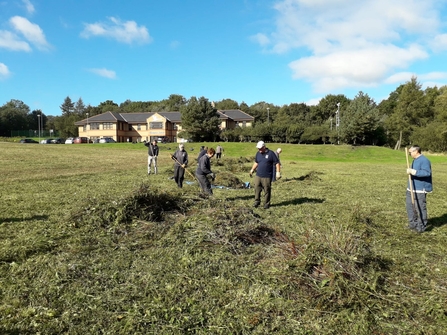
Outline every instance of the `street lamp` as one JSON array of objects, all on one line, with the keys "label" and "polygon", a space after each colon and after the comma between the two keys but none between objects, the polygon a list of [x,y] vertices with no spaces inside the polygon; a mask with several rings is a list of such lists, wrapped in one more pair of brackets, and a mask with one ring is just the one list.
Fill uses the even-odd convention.
[{"label": "street lamp", "polygon": [[267,107],[267,121],[269,124],[269,109],[271,108]]},{"label": "street lamp", "polygon": [[[86,127],[87,139],[88,137],[88,121],[89,113],[86,113],[87,119]],[[89,144],[89,140],[88,138],[88,142]]]},{"label": "street lamp", "polygon": [[337,141],[339,145],[339,135],[340,119],[340,104],[338,101],[337,105],[336,120],[336,127],[337,131],[338,141]]},{"label": "street lamp", "polygon": [[41,127],[40,129],[40,122],[41,114],[39,114],[37,115],[38,119],[38,130],[39,142],[40,144],[40,136],[41,132],[40,131]]}]

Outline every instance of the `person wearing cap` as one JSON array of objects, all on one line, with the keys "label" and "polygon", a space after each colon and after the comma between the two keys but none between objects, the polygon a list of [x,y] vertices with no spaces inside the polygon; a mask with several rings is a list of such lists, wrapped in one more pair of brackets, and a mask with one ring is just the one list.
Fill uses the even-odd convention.
[{"label": "person wearing cap", "polygon": [[274,152],[269,150],[265,145],[264,141],[259,141],[256,146],[258,150],[255,157],[255,161],[250,172],[250,178],[256,170],[256,175],[254,179],[255,199],[254,206],[255,208],[259,206],[261,202],[260,200],[261,192],[264,191],[264,208],[267,209],[270,207],[271,193],[271,186],[274,168],[275,168],[275,175],[276,179],[280,179],[281,176],[280,171],[280,166],[278,158]]},{"label": "person wearing cap", "polygon": [[186,151],[185,152],[184,144],[180,144],[178,150],[170,157],[175,161],[174,166],[174,179],[180,189],[181,187],[182,189],[185,171],[185,170],[188,164],[188,155]]},{"label": "person wearing cap", "polygon": [[147,142],[144,145],[148,147],[148,175],[152,174],[151,173],[151,166],[153,163],[154,170],[154,174],[157,174],[157,160],[159,152],[159,148],[157,144],[157,140],[153,140],[153,143]]},{"label": "person wearing cap", "polygon": [[208,196],[213,194],[210,181],[209,182],[208,175],[214,182],[215,174],[211,170],[211,165],[210,160],[215,154],[214,148],[209,148],[203,156],[199,159],[199,163],[195,174],[197,179],[198,180],[203,193]]},{"label": "person wearing cap", "polygon": [[[281,168],[280,156],[281,152],[282,152],[282,149],[280,148],[278,148],[275,153],[278,159],[278,161],[280,165]],[[272,177],[272,182],[276,181],[276,166],[273,166]]]}]

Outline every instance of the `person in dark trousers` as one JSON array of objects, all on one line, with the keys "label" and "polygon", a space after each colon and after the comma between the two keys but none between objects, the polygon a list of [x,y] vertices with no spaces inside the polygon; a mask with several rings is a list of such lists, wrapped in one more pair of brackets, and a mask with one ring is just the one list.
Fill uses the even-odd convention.
[{"label": "person in dark trousers", "polygon": [[153,165],[154,170],[154,174],[157,174],[157,160],[159,153],[159,148],[157,144],[157,140],[153,140],[153,143],[147,142],[145,144],[148,148],[148,175],[152,174],[151,173],[151,165]]},{"label": "person in dark trousers", "polygon": [[[278,161],[280,165],[281,168],[280,156],[281,152],[282,152],[282,149],[280,148],[278,148],[275,153],[278,159]],[[276,166],[273,166],[272,177],[272,182],[276,181]]]},{"label": "person in dark trousers", "polygon": [[186,152],[183,144],[179,144],[179,149],[170,157],[175,161],[174,166],[174,179],[176,182],[179,188],[182,188],[184,179],[185,169],[187,167],[188,163],[188,156],[187,152]]},{"label": "person in dark trousers", "polygon": [[274,152],[269,150],[265,145],[264,141],[259,141],[256,146],[258,150],[255,157],[255,161],[250,172],[250,178],[256,170],[256,175],[254,179],[255,199],[254,206],[255,208],[259,206],[261,201],[260,200],[261,192],[264,191],[264,208],[267,209],[270,207],[271,193],[271,185],[272,181],[273,167],[276,167],[275,178],[279,180],[281,176],[280,171],[280,166],[278,158]]},{"label": "person in dark trousers", "polygon": [[211,188],[211,184],[208,178],[208,175],[214,182],[215,174],[211,170],[211,165],[210,160],[215,154],[215,150],[211,147],[199,160],[199,164],[196,171],[196,177],[199,183],[204,194],[208,195],[212,195],[213,193]]},{"label": "person in dark trousers", "polygon": [[224,150],[220,144],[218,144],[218,146],[216,148],[216,159],[219,160],[221,159],[222,155],[222,154]]},{"label": "person in dark trousers", "polygon": [[[407,174],[411,176],[412,187],[410,187],[410,179],[407,184],[406,199],[406,207],[409,223],[408,228],[421,234],[426,229],[428,220],[426,201],[426,197],[427,193],[431,193],[433,189],[432,182],[432,176],[431,163],[422,153],[421,148],[417,145],[413,145],[409,150],[409,154],[413,159],[411,166],[411,168],[407,168]],[[411,189],[413,190],[414,200],[414,205],[411,196]]]}]

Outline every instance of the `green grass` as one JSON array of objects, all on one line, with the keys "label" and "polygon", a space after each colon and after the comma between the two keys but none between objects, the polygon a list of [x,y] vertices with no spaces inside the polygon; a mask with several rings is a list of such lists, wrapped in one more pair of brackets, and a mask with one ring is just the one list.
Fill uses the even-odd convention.
[{"label": "green grass", "polygon": [[[253,190],[214,189],[214,198],[201,199],[197,184],[187,184],[180,191],[171,179],[173,169],[169,154],[176,150],[175,144],[161,144],[158,175],[146,176],[147,149],[141,144],[43,145],[0,143],[0,334],[378,334],[443,334],[447,328],[447,264],[446,260],[447,214],[447,156],[427,155],[432,162],[435,191],[427,197],[431,227],[423,235],[407,231],[405,207],[406,161],[404,152],[377,147],[323,146],[281,144],[282,153],[283,178],[274,184],[271,209],[252,209]],[[222,143],[225,150],[222,164],[211,163],[218,177],[232,171],[241,181],[249,181],[250,160],[256,151],[254,143]],[[193,173],[200,143],[187,143],[191,163],[189,169]]]}]

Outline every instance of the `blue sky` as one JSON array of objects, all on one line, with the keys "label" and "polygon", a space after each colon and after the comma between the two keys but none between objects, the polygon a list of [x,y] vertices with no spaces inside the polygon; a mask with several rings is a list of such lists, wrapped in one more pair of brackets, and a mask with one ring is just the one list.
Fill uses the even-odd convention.
[{"label": "blue sky", "polygon": [[361,90],[379,102],[384,99],[401,84],[416,76],[423,87],[447,85],[447,2],[443,0],[232,0],[122,0],[0,0],[0,106],[12,99],[21,100],[33,110],[40,109],[47,115],[61,115],[60,106],[68,95],[74,102],[81,98],[87,104],[95,106],[109,99],[119,104],[128,99],[134,101],[158,101],[168,98],[170,94],[180,94],[186,98],[203,96],[215,101],[229,98],[249,105],[262,101],[279,105],[304,102],[312,105],[328,94],[344,94],[351,99]]}]

